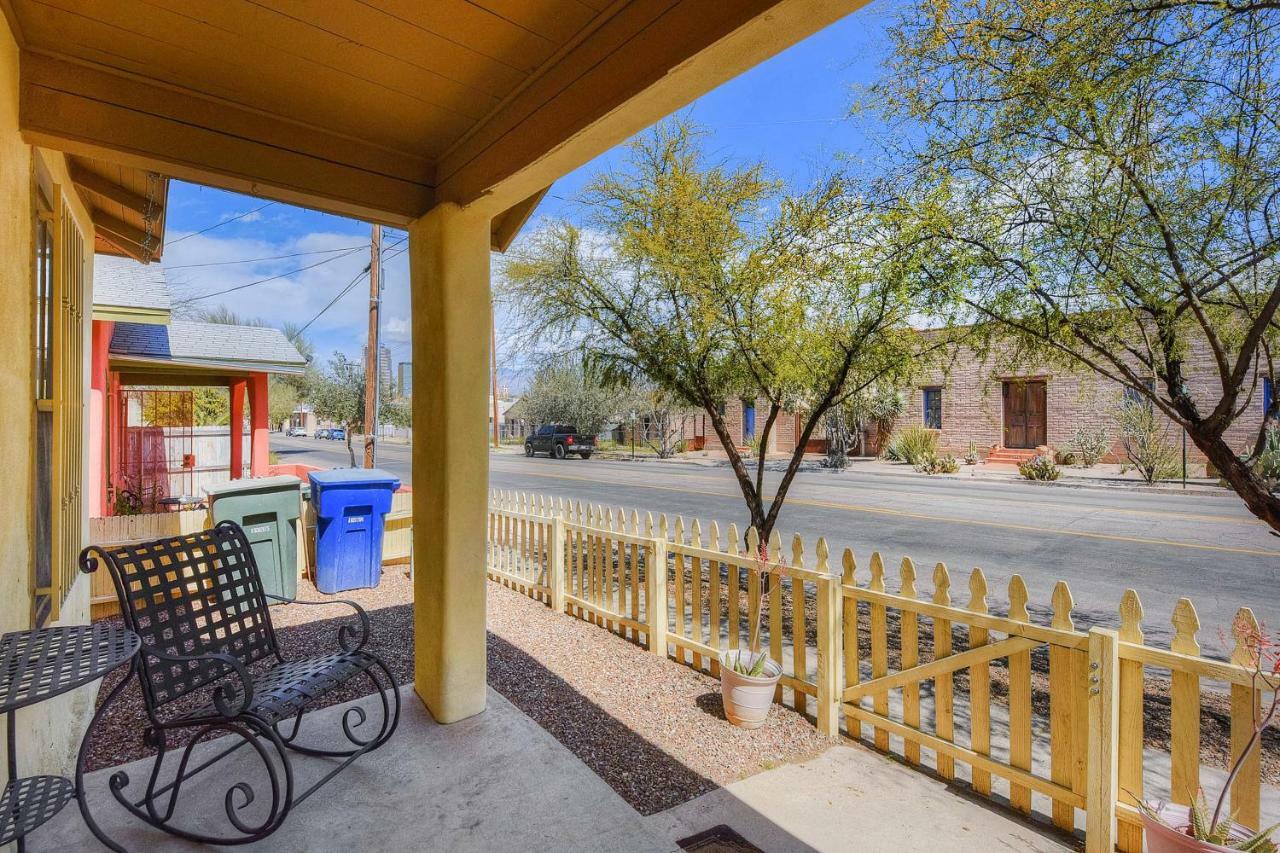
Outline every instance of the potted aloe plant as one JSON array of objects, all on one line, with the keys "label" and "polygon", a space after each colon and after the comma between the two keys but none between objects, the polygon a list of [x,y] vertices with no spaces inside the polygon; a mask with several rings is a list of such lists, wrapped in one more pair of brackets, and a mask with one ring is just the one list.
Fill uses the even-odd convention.
[{"label": "potted aloe plant", "polygon": [[1237,824],[1233,814],[1223,811],[1230,789],[1245,762],[1255,749],[1260,749],[1262,732],[1275,719],[1280,708],[1280,644],[1258,627],[1250,615],[1241,614],[1233,624],[1233,633],[1247,654],[1253,689],[1272,692],[1271,702],[1262,713],[1255,716],[1251,738],[1233,763],[1211,813],[1203,791],[1198,791],[1192,806],[1163,803],[1140,803],[1140,809],[1144,826],[1148,853],[1183,853],[1187,851],[1246,851],[1250,853],[1275,853],[1280,849],[1272,837],[1280,827],[1280,823],[1258,831]]},{"label": "potted aloe plant", "polygon": [[753,536],[749,541],[754,548],[744,552],[754,560],[752,570],[760,582],[748,585],[749,595],[749,628],[747,649],[737,648],[728,650],[721,655],[721,681],[722,701],[726,716],[731,723],[746,729],[759,728],[766,721],[782,671],[781,664],[769,658],[761,648],[761,614],[764,595],[768,592],[773,574],[783,565],[783,561],[771,562],[767,543],[756,543]]}]

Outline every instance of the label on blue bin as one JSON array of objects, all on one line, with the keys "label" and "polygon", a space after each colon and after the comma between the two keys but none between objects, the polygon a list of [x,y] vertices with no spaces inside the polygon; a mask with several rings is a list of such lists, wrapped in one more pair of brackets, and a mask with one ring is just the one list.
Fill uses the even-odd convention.
[{"label": "label on blue bin", "polygon": [[261,525],[263,526],[251,527],[246,531],[249,535],[268,534],[270,530],[270,525]]},{"label": "label on blue bin", "polygon": [[366,520],[364,516],[352,516],[347,519],[348,523],[351,524],[363,523]]}]

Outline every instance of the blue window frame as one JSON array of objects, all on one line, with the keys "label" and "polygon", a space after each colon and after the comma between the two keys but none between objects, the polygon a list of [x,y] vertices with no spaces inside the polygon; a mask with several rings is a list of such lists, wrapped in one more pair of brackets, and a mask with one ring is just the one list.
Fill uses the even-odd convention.
[{"label": "blue window frame", "polygon": [[755,405],[745,400],[743,402],[743,441],[751,441],[755,436]]},{"label": "blue window frame", "polygon": [[1274,398],[1274,386],[1272,378],[1268,377],[1263,377],[1263,412],[1264,416],[1271,410],[1272,402]]},{"label": "blue window frame", "polygon": [[926,428],[935,429],[942,429],[942,387],[931,387],[923,389],[923,423]]}]

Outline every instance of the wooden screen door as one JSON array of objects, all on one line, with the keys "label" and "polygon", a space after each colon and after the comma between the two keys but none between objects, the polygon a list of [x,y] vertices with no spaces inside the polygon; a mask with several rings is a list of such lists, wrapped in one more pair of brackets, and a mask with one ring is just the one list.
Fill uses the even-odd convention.
[{"label": "wooden screen door", "polygon": [[1003,383],[1004,446],[1011,448],[1034,448],[1046,443],[1046,386],[1044,381],[1009,381]]}]

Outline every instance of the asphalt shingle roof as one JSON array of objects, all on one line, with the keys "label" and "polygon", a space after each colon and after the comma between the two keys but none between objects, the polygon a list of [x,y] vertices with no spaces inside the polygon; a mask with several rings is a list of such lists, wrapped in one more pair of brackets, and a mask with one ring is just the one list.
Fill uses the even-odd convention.
[{"label": "asphalt shingle roof", "polygon": [[159,264],[145,265],[131,258],[97,254],[94,259],[93,301],[95,305],[168,311],[171,307],[170,293],[164,270]]},{"label": "asphalt shingle roof", "polygon": [[179,364],[201,365],[242,363],[267,369],[273,366],[290,370],[305,367],[305,359],[280,330],[268,327],[242,326],[181,320],[173,320],[167,326],[136,323],[116,323],[110,347],[113,356],[164,360]]}]

